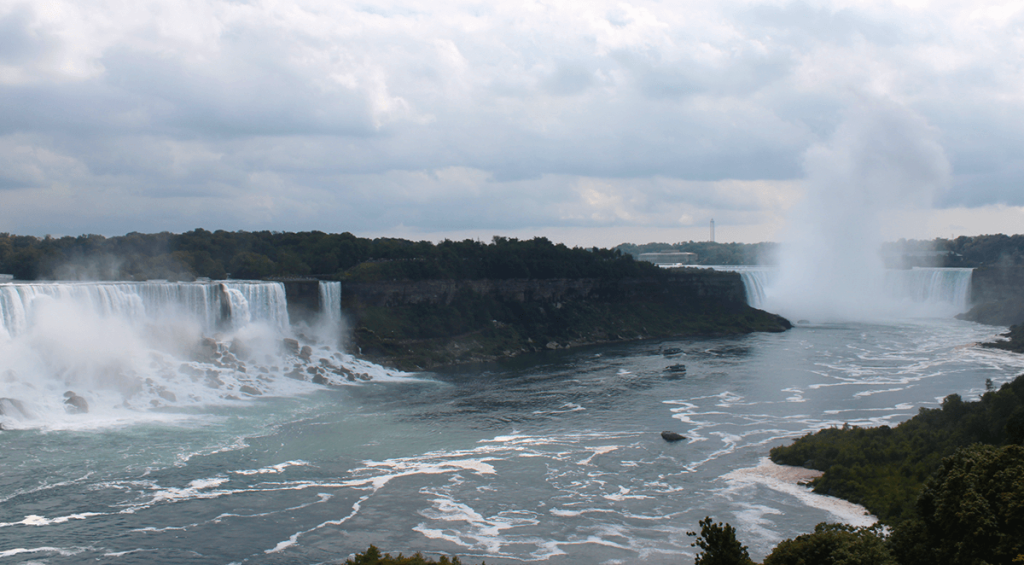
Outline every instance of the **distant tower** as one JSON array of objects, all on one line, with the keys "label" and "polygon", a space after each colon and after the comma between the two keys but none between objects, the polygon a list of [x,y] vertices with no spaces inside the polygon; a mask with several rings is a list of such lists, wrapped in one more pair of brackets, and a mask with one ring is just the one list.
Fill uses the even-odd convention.
[{"label": "distant tower", "polygon": [[715,242],[715,222],[713,218],[710,221],[710,242]]}]

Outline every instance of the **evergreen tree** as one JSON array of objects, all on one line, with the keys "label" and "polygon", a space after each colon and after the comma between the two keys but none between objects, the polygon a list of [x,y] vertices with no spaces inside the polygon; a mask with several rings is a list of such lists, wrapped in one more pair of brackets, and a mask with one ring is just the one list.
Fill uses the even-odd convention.
[{"label": "evergreen tree", "polygon": [[[695,565],[754,565],[748,554],[747,547],[740,544],[736,537],[736,529],[726,523],[715,523],[709,516],[699,522],[701,529],[699,537],[690,546],[699,547],[702,551],[698,553],[694,561]],[[696,531],[686,533],[692,536],[697,535]]]}]

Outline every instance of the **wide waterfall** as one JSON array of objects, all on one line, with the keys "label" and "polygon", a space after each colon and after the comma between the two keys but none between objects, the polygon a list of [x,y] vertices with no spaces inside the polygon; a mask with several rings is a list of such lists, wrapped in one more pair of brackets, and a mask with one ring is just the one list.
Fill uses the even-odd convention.
[{"label": "wide waterfall", "polygon": [[0,335],[17,336],[28,330],[34,309],[49,301],[73,303],[102,316],[123,318],[136,323],[168,317],[188,316],[199,322],[205,332],[210,333],[226,329],[239,329],[253,322],[262,322],[283,331],[289,326],[285,292],[282,284],[271,282],[226,281],[206,283],[132,282],[104,283],[25,283],[0,285]]},{"label": "wide waterfall", "polygon": [[0,284],[0,428],[75,425],[84,421],[136,419],[139,413],[229,402],[265,395],[291,395],[322,386],[346,384],[397,375],[336,350],[337,334],[341,319],[341,282],[320,282],[320,323],[312,330],[293,331],[289,319],[285,286],[278,282],[246,281],[181,282],[33,282]]},{"label": "wide waterfall", "polygon": [[[914,268],[907,270],[885,270],[884,275],[884,296],[877,297],[880,302],[888,302],[894,316],[906,315],[920,317],[947,317],[969,310],[972,268]],[[748,304],[756,308],[772,310],[772,286],[776,273],[773,268],[765,266],[716,266],[712,268],[740,273],[745,286]]]}]

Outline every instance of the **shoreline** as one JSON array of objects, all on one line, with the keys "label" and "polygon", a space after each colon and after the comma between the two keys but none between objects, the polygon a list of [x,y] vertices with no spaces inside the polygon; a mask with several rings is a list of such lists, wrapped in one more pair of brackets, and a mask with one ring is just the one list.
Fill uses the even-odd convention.
[{"label": "shoreline", "polygon": [[843,523],[858,527],[866,527],[876,524],[879,520],[864,507],[840,498],[814,493],[807,484],[812,480],[822,476],[823,472],[802,467],[775,464],[766,456],[761,458],[757,466],[737,469],[721,476],[730,486],[759,485],[795,497],[807,506],[827,512]]}]

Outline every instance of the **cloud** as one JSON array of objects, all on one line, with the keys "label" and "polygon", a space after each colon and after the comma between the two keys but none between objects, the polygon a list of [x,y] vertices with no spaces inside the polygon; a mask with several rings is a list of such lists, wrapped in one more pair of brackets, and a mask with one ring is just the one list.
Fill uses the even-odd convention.
[{"label": "cloud", "polygon": [[[390,228],[435,233],[482,229],[662,230],[715,218],[722,233],[762,234],[794,199],[806,149],[831,138],[848,111],[867,97],[905,106],[931,124],[952,168],[950,186],[934,200],[939,209],[1024,205],[1024,127],[1021,8],[1012,3],[973,4],[822,1],[635,2],[601,1],[584,4],[387,1],[364,5],[316,0],[235,2],[214,0],[73,3],[65,0],[13,0],[0,7],[0,143],[5,149],[0,185],[1,230],[34,234],[209,229],[313,229],[380,233]],[[87,205],[47,214],[47,200],[58,185]]]}]

